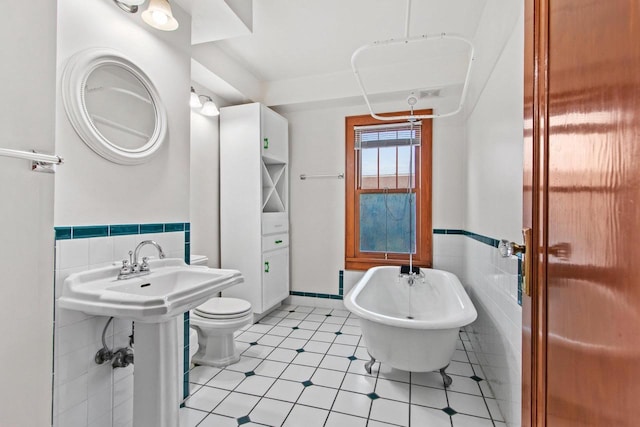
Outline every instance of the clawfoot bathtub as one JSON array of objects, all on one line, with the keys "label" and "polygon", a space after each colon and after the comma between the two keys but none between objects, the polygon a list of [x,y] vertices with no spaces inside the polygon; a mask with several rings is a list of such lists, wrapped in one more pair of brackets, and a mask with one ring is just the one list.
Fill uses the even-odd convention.
[{"label": "clawfoot bathtub", "polygon": [[446,385],[451,385],[451,378],[444,372],[453,357],[460,328],[473,322],[477,316],[476,310],[457,277],[453,274],[445,271],[430,269],[422,269],[419,275],[400,275],[400,267],[382,266],[369,269],[345,298],[344,303],[347,309],[359,317],[363,334],[371,360],[365,367],[369,372],[376,359],[394,368],[407,371],[420,372],[440,370]]}]

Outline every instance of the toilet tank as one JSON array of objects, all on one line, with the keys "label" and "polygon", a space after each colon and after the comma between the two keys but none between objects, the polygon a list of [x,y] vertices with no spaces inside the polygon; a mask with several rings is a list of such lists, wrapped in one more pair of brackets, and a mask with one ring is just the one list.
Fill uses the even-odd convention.
[{"label": "toilet tank", "polygon": [[190,257],[190,265],[200,265],[207,266],[208,264],[208,257],[202,255],[198,255],[192,254]]}]

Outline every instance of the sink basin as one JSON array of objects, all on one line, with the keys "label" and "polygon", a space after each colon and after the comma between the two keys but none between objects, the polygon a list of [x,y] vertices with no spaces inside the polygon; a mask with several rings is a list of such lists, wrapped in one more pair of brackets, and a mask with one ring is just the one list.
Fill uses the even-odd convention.
[{"label": "sink basin", "polygon": [[119,267],[113,266],[73,274],[64,281],[62,294],[58,301],[59,307],[84,312],[91,315],[110,316],[148,323],[162,322],[185,312],[201,304],[222,290],[243,281],[241,274],[237,270],[213,269],[203,266],[189,266],[180,259],[160,259],[149,261],[150,274],[117,281]]},{"label": "sink basin", "polygon": [[64,282],[61,296],[57,301],[59,307],[83,312],[92,315],[117,317],[136,321],[135,330],[134,392],[133,401],[133,425],[137,427],[176,427],[180,425],[178,409],[181,400],[178,393],[180,383],[183,379],[179,364],[178,324],[176,317],[203,303],[220,291],[245,280],[238,270],[213,269],[202,266],[189,266],[180,259],[159,259],[149,261],[150,274],[117,281],[120,266],[106,267],[70,275]]}]

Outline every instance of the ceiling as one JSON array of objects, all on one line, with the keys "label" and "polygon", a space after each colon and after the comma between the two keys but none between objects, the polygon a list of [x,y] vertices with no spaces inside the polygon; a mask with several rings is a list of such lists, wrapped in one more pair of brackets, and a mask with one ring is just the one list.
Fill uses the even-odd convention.
[{"label": "ceiling", "polygon": [[[357,97],[363,100],[351,67],[351,56],[359,47],[378,41],[405,38],[407,7],[410,3],[409,37],[444,33],[460,35],[473,40],[489,0],[267,0],[257,1],[245,0],[229,14],[232,5],[240,0],[177,0],[183,7],[186,2],[193,17],[192,26],[193,56],[196,71],[191,78],[232,103],[253,100],[276,106],[320,102]],[[459,93],[466,74],[469,52],[465,45],[435,41],[408,55],[422,62],[423,70],[407,64],[390,49],[380,56],[375,50],[362,55],[363,81],[367,73],[373,75],[378,68],[385,73],[378,77],[379,87],[372,89],[372,96],[380,99],[415,90],[443,89],[441,93]],[[375,85],[376,78],[372,77],[365,85]],[[219,21],[224,15],[224,25]]]}]

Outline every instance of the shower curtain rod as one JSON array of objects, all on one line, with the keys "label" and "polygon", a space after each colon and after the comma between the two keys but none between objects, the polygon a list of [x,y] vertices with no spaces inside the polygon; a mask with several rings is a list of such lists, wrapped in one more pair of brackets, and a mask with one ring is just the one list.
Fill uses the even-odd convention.
[{"label": "shower curtain rod", "polygon": [[[444,33],[438,34],[427,34],[415,37],[406,37],[402,39],[393,39],[381,41],[377,41],[360,47],[353,53],[351,60],[352,70],[355,76],[371,116],[376,119],[381,121],[404,120],[426,119],[441,118],[451,116],[458,113],[462,110],[469,84],[472,66],[474,60],[475,52],[473,44],[467,38],[457,35],[451,35]],[[438,39],[447,39],[460,41],[468,45],[469,49],[469,60],[465,79],[462,92],[458,106],[454,111],[442,114],[416,115],[408,115],[380,116],[374,113],[365,88],[356,65],[356,58],[365,50],[381,46],[392,45],[405,45],[409,43],[433,41]]]}]

